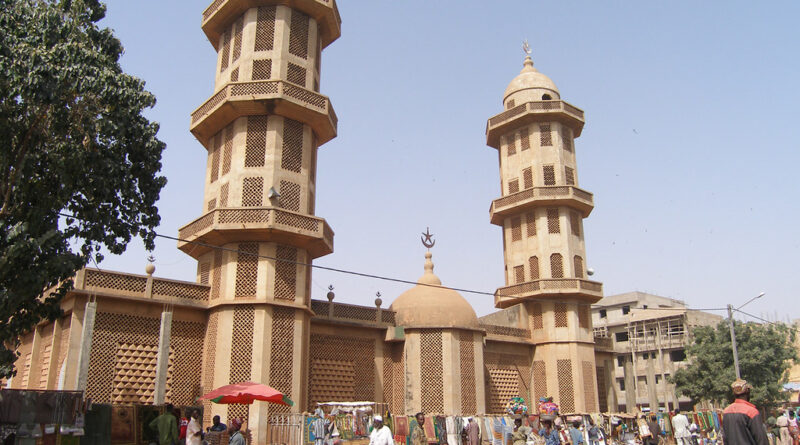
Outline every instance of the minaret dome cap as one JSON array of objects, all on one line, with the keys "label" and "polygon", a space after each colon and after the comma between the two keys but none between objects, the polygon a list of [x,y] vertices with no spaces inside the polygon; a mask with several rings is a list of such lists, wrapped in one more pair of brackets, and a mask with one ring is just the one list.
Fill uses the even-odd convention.
[{"label": "minaret dome cap", "polygon": [[520,73],[509,84],[505,91],[503,99],[504,103],[513,98],[517,104],[533,101],[538,101],[551,99],[555,100],[560,99],[560,94],[554,82],[547,76],[541,73],[533,66],[533,62],[530,56],[526,56],[523,68]]}]

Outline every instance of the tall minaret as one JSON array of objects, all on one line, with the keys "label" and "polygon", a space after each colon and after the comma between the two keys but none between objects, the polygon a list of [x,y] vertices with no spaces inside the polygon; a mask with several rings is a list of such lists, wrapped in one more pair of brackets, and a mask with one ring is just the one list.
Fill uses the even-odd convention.
[{"label": "tall minaret", "polygon": [[307,367],[309,340],[311,268],[302,265],[333,251],[333,233],[324,219],[314,216],[317,148],[336,136],[337,119],[328,97],[319,94],[321,50],[339,37],[341,21],[335,1],[215,0],[202,14],[202,29],[218,53],[214,95],[191,114],[191,131],[208,151],[203,215],[179,230],[179,248],[198,260],[198,280],[211,286],[202,380],[203,392],[225,384],[250,380],[269,384],[290,397],[296,404],[291,408],[263,403],[250,406],[208,405],[205,417],[220,413],[223,418],[244,417],[256,443],[263,442],[269,413],[304,410],[307,397]]},{"label": "tall minaret", "polygon": [[574,138],[580,136],[584,123],[584,112],[561,100],[558,89],[550,79],[536,70],[528,54],[521,72],[507,87],[503,100],[505,111],[489,119],[487,126],[487,145],[498,150],[502,196],[491,203],[491,223],[503,226],[504,259],[506,268],[506,286],[498,289],[495,295],[495,306],[505,308],[521,303],[525,311],[535,345],[530,388],[534,397],[553,396],[563,412],[594,412],[598,411],[596,375],[590,305],[602,298],[602,284],[586,279],[586,261],[582,221],[593,209],[592,195],[578,187]]}]

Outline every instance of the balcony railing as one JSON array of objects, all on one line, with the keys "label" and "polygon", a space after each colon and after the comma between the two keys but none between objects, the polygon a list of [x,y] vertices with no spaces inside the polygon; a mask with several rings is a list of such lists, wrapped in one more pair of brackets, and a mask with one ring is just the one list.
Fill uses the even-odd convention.
[{"label": "balcony railing", "polygon": [[205,303],[209,300],[210,286],[203,284],[178,281],[124,273],[86,268],[82,271],[84,280],[76,280],[76,290],[83,290],[114,295],[152,299],[174,302],[182,302],[190,304]]},{"label": "balcony railing", "polygon": [[551,278],[549,279],[541,279],[499,288],[495,294],[495,302],[498,307],[507,307],[517,303],[519,300],[530,297],[539,297],[551,295],[565,294],[569,295],[582,296],[594,301],[602,298],[602,283],[578,278]]},{"label": "balcony railing", "polygon": [[580,109],[564,101],[558,100],[551,100],[549,101],[536,101],[524,103],[504,111],[492,117],[488,120],[486,129],[488,145],[497,148],[500,135],[505,132],[504,127],[513,120],[515,121],[523,115],[529,116],[530,120],[541,120],[544,115],[553,115],[554,120],[560,120],[568,122],[573,129],[575,138],[580,136],[584,122],[584,112]]},{"label": "balcony railing", "polygon": [[545,186],[529,188],[500,198],[493,201],[490,207],[490,212],[492,219],[492,223],[498,224],[502,224],[502,218],[508,213],[512,211],[516,214],[521,208],[530,207],[536,205],[548,205],[559,204],[569,200],[572,204],[572,206],[578,209],[583,213],[584,217],[588,216],[593,208],[593,195],[589,192],[583,190],[574,186]]}]

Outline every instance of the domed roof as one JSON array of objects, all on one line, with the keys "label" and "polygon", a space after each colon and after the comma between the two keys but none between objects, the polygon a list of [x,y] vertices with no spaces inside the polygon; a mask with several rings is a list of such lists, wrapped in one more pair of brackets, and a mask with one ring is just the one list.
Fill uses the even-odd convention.
[{"label": "domed roof", "polygon": [[535,89],[548,90],[556,95],[555,99],[561,96],[554,82],[547,76],[539,72],[534,66],[531,57],[526,55],[523,68],[518,76],[511,81],[505,91],[503,98],[504,101],[511,95],[519,91]]},{"label": "domed roof", "polygon": [[456,291],[441,285],[441,281],[433,272],[433,264],[431,260],[431,253],[427,252],[423,276],[418,281],[417,285],[398,296],[391,305],[390,309],[396,312],[396,325],[408,328],[448,328],[479,329],[478,320],[475,312],[469,303]]}]

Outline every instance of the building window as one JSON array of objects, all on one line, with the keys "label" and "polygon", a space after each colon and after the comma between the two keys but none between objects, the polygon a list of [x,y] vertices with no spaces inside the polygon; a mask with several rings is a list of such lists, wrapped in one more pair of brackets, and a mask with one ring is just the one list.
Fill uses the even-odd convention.
[{"label": "building window", "polygon": [[615,338],[616,342],[627,342],[629,338],[628,339],[628,335],[627,331],[622,331],[624,332],[619,332],[615,333]]},{"label": "building window", "polygon": [[626,305],[622,307],[622,314],[625,315],[629,313],[630,313],[630,306],[628,305]]},{"label": "building window", "polygon": [[511,238],[512,242],[515,241],[521,241],[522,237],[521,222],[521,217],[517,216],[511,218]]},{"label": "building window", "polygon": [[642,353],[642,358],[643,360],[647,360],[649,357],[649,353],[645,352],[646,353]]},{"label": "building window", "polygon": [[544,165],[543,168],[543,175],[544,185],[549,186],[556,185],[555,171],[553,165]]},{"label": "building window", "polygon": [[625,357],[623,356],[618,356],[617,359],[617,364],[619,367],[623,367],[625,362]]},{"label": "building window", "polygon": [[515,277],[515,281],[517,284],[525,282],[524,281],[524,268],[521,264],[520,266],[516,266],[514,267]]},{"label": "building window", "polygon": [[563,278],[563,262],[562,255],[558,253],[555,253],[550,256],[551,274],[551,278]]},{"label": "building window", "polygon": [[547,218],[548,232],[556,234],[560,233],[560,229],[559,210],[556,208],[547,209]]},{"label": "building window", "polygon": [[574,186],[575,184],[575,178],[574,169],[573,169],[569,167],[565,167],[565,184],[568,185]]},{"label": "building window", "polygon": [[536,235],[536,226],[535,215],[533,210],[525,215],[526,223],[527,237],[531,237]]},{"label": "building window", "polygon": [[538,258],[537,256],[533,256],[529,258],[529,266],[531,278],[531,280],[537,280],[540,278],[539,271],[539,263]]},{"label": "building window", "polygon": [[515,193],[519,191],[519,180],[517,179],[513,179],[509,181],[508,188],[508,193],[510,194]]},{"label": "building window", "polygon": [[681,349],[678,350],[670,351],[670,360],[673,362],[682,362],[686,360],[686,357],[685,350]]},{"label": "building window", "polygon": [[547,125],[540,125],[540,146],[552,146],[551,127],[548,123]]},{"label": "building window", "polygon": [[504,137],[507,141],[507,155],[512,155],[516,154],[516,138],[512,135],[509,137]]},{"label": "building window", "polygon": [[625,391],[625,383],[624,379],[618,379],[618,383],[619,385],[620,391]]},{"label": "building window", "polygon": [[607,316],[607,314],[606,309],[601,309],[600,308],[599,313],[600,318],[606,318]]},{"label": "building window", "polygon": [[575,277],[578,278],[582,278],[584,277],[583,272],[583,261],[582,257],[578,256],[574,256],[574,261]]},{"label": "building window", "polygon": [[655,382],[656,384],[660,383],[660,377],[661,377],[660,375],[656,375],[655,378]]},{"label": "building window", "polygon": [[523,170],[523,183],[524,189],[529,189],[533,187],[533,182],[532,169],[533,168],[529,167]]}]

